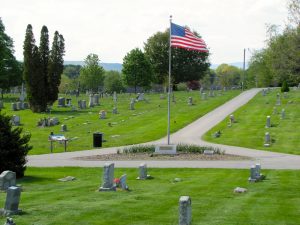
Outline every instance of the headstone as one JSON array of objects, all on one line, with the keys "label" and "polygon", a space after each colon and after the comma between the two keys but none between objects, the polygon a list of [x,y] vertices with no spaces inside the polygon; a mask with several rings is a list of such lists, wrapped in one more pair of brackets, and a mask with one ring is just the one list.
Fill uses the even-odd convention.
[{"label": "headstone", "polygon": [[65,107],[65,98],[63,97],[59,97],[58,100],[58,107]]},{"label": "headstone", "polygon": [[94,101],[93,99],[93,104],[96,105],[100,105],[99,100],[99,94],[95,94],[93,97]]},{"label": "headstone", "polygon": [[90,108],[94,106],[94,99],[92,94],[90,94],[89,97],[89,106],[88,104],[89,108]]},{"label": "headstone", "polygon": [[114,91],[113,96],[113,101],[116,102],[117,102],[117,95],[116,91]]},{"label": "headstone", "polygon": [[17,103],[17,108],[18,110],[22,110],[23,109],[23,105],[22,102],[17,102],[16,105]]},{"label": "headstone", "polygon": [[3,109],[4,105],[2,101],[0,101],[0,109]]},{"label": "headstone", "polygon": [[147,165],[145,163],[141,163],[143,164],[140,164],[139,169],[139,177],[137,177],[138,180],[142,180],[149,179],[151,176],[147,174]]},{"label": "headstone", "polygon": [[231,125],[232,124],[235,123],[235,119],[233,114],[231,114],[229,118],[230,120]]},{"label": "headstone", "polygon": [[17,104],[15,103],[11,103],[11,110],[13,111],[17,111]]},{"label": "headstone", "polygon": [[204,93],[203,92],[203,87],[201,87],[200,90],[200,94]]},{"label": "headstone", "polygon": [[191,198],[188,196],[181,196],[179,200],[179,225],[189,225],[191,224],[192,216],[191,202]]},{"label": "headstone", "polygon": [[209,92],[209,97],[213,97],[213,91],[211,89]]},{"label": "headstone", "polygon": [[20,116],[14,115],[12,116],[12,120],[11,120],[13,125],[15,126],[19,126],[20,124]]},{"label": "headstone", "polygon": [[170,154],[173,155],[177,153],[177,145],[156,145],[155,148],[155,154],[168,154],[166,155]]},{"label": "headstone", "polygon": [[0,212],[1,210],[0,214],[7,216],[17,214],[21,212],[22,211],[18,208],[20,200],[21,193],[21,189],[20,187],[12,186],[7,189],[7,193],[6,198],[4,209],[1,209]]},{"label": "headstone", "polygon": [[81,107],[82,109],[86,109],[87,105],[86,104],[86,100],[82,100],[81,103]]},{"label": "headstone", "polygon": [[135,108],[134,109],[135,103],[135,101],[132,97],[131,99],[130,106],[130,110],[134,110]]},{"label": "headstone", "polygon": [[16,223],[14,223],[13,219],[8,217],[7,218],[6,223],[3,225],[16,225]]},{"label": "headstone", "polygon": [[250,169],[250,176],[248,180],[250,182],[256,182],[257,181],[256,178],[256,169],[254,165],[252,165]]},{"label": "headstone", "polygon": [[191,105],[189,106],[193,105],[193,101],[192,97],[189,97],[188,100],[188,105]]},{"label": "headstone", "polygon": [[276,114],[274,115],[278,114],[277,108],[275,106],[273,109],[273,114]]},{"label": "headstone", "polygon": [[237,187],[234,189],[234,193],[243,193],[247,192],[247,189],[245,188]]},{"label": "headstone", "polygon": [[278,92],[277,95],[276,105],[281,105],[280,94]]},{"label": "headstone", "polygon": [[208,99],[207,98],[207,94],[203,92],[201,95],[201,99],[204,100]]},{"label": "headstone", "polygon": [[115,191],[116,189],[116,188],[113,181],[114,179],[114,163],[105,163],[103,170],[103,176],[102,185],[99,189],[99,191]]},{"label": "headstone", "polygon": [[161,100],[166,98],[165,97],[163,94],[162,94],[160,94],[160,98]]},{"label": "headstone", "polygon": [[282,109],[281,114],[281,119],[285,119],[285,109]]},{"label": "headstone", "polygon": [[120,179],[120,186],[122,190],[129,190],[129,188],[126,182],[127,178],[127,175],[125,174],[121,176]]},{"label": "headstone", "polygon": [[261,173],[261,165],[259,164],[255,164],[257,165],[252,165],[250,169],[250,176],[248,180],[250,182],[255,182],[263,180],[266,177],[262,174]]},{"label": "headstone", "polygon": [[117,107],[114,107],[112,111],[113,114],[118,114]]},{"label": "headstone", "polygon": [[67,130],[67,125],[63,124],[61,126],[61,130],[59,131],[63,132],[66,132]]},{"label": "headstone", "polygon": [[265,127],[268,128],[272,127],[271,126],[271,117],[269,116],[267,116],[266,125]]},{"label": "headstone", "polygon": [[288,98],[288,93],[286,92],[284,92],[284,98]]},{"label": "headstone", "polygon": [[266,132],[265,135],[265,141],[264,145],[265,147],[269,147],[271,144],[271,138],[269,132]]},{"label": "headstone", "polygon": [[264,89],[262,89],[262,96],[266,96],[266,90]]},{"label": "headstone", "polygon": [[99,113],[99,118],[102,119],[106,119],[106,111],[105,110],[101,110]]},{"label": "headstone", "polygon": [[139,94],[137,100],[140,101],[144,101],[144,93],[140,93],[142,94]]},{"label": "headstone", "polygon": [[78,100],[78,108],[81,109],[82,109],[82,100]]},{"label": "headstone", "polygon": [[70,107],[72,105],[71,102],[72,99],[68,98],[66,100],[66,106]]},{"label": "headstone", "polygon": [[7,171],[3,171],[0,175],[0,190],[5,191],[11,186],[15,186],[16,184],[16,173],[8,170]]},{"label": "headstone", "polygon": [[29,107],[28,103],[27,102],[23,102],[23,109],[28,109]]}]

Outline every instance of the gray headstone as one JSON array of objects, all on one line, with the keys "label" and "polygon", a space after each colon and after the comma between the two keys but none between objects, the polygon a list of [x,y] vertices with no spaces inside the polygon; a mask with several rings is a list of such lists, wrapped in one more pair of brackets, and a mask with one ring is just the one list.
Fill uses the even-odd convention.
[{"label": "gray headstone", "polygon": [[250,176],[248,180],[251,182],[256,182],[257,181],[256,177],[257,179],[256,174],[256,169],[254,165],[252,165],[250,169]]},{"label": "gray headstone", "polygon": [[116,189],[115,185],[114,184],[114,163],[105,163],[103,170],[103,174],[102,185],[99,189],[99,191],[115,191]]},{"label": "gray headstone", "polygon": [[201,95],[201,99],[204,100],[208,99],[207,98],[207,94],[203,92]]},{"label": "gray headstone", "polygon": [[235,123],[235,119],[233,114],[231,114],[229,118],[230,120],[231,125],[233,123]]},{"label": "gray headstone", "polygon": [[189,97],[188,100],[188,105],[191,105],[189,106],[193,105],[193,101],[192,97]]},{"label": "gray headstone", "polygon": [[135,103],[135,101],[132,97],[130,104],[130,110],[134,110],[135,108],[134,109]]},{"label": "gray headstone", "polygon": [[17,111],[17,104],[15,103],[11,103],[11,110],[13,111]]},{"label": "gray headstone", "polygon": [[266,132],[265,135],[265,141],[264,145],[265,147],[269,147],[271,144],[271,138],[269,132]]},{"label": "gray headstone", "polygon": [[264,88],[262,91],[262,96],[266,96],[266,90]]},{"label": "gray headstone", "polygon": [[61,130],[59,131],[63,132],[66,132],[67,130],[67,125],[63,124],[61,126]]},{"label": "gray headstone", "polygon": [[281,102],[280,95],[281,94],[277,93],[276,105],[281,105]]},{"label": "gray headstone", "polygon": [[179,225],[189,225],[191,224],[192,216],[191,202],[191,198],[188,196],[181,196],[179,200]]},{"label": "gray headstone", "polygon": [[89,104],[88,105],[90,108],[94,106],[94,99],[92,94],[90,94],[89,97]]},{"label": "gray headstone", "polygon": [[21,210],[18,209],[19,204],[20,200],[21,193],[21,189],[20,187],[12,186],[8,188],[7,191],[6,199],[4,209],[4,215],[11,215],[18,214]]},{"label": "gray headstone", "polygon": [[139,177],[136,179],[140,179],[143,180],[148,178],[149,176],[147,174],[147,165],[145,163],[141,163],[143,164],[140,164],[139,169]]},{"label": "gray headstone", "polygon": [[140,93],[142,94],[139,94],[137,100],[140,101],[144,101],[144,93]]},{"label": "gray headstone", "polygon": [[285,109],[282,109],[281,114],[281,119],[285,119]]},{"label": "gray headstone", "polygon": [[94,101],[93,99],[93,104],[96,105],[100,105],[99,100],[99,94],[95,94],[93,97]]},{"label": "gray headstone", "polygon": [[17,102],[16,105],[17,103],[17,108],[18,110],[22,110],[23,109],[23,105],[22,102]]},{"label": "gray headstone", "polygon": [[23,109],[28,109],[29,107],[28,103],[27,102],[23,102]]},{"label": "gray headstone", "polygon": [[274,115],[278,114],[277,108],[275,106],[273,109],[273,114],[276,114]]},{"label": "gray headstone", "polygon": [[286,92],[284,92],[284,98],[288,98],[288,93]]},{"label": "gray headstone", "polygon": [[102,119],[106,119],[106,111],[102,110],[99,112],[99,118]]},{"label": "gray headstone", "polygon": [[63,97],[59,97],[58,100],[58,106],[61,107],[65,107],[65,98]]},{"label": "gray headstone", "polygon": [[266,122],[266,126],[264,127],[269,128],[271,127],[271,117],[269,116],[267,116]]},{"label": "gray headstone", "polygon": [[128,190],[129,188],[127,185],[126,181],[127,179],[127,175],[125,174],[121,176],[120,179],[120,186],[122,190]]},{"label": "gray headstone", "polygon": [[72,104],[72,99],[68,98],[66,100],[66,104],[69,108]]},{"label": "gray headstone", "polygon": [[13,115],[11,120],[13,125],[15,126],[19,126],[20,124],[20,116],[14,115]]},{"label": "gray headstone", "polygon": [[78,100],[78,108],[81,109],[82,109],[82,100]]},{"label": "gray headstone", "polygon": [[59,122],[58,118],[54,117],[52,118],[50,118],[49,122],[50,120],[50,126],[54,126],[59,124]]},{"label": "gray headstone", "polygon": [[8,189],[11,186],[15,186],[16,184],[16,173],[8,170],[7,171],[3,171],[0,175],[0,190],[4,190],[4,191]]},{"label": "gray headstone", "polygon": [[81,107],[82,109],[86,109],[87,105],[86,104],[86,100],[82,100],[81,103]]},{"label": "gray headstone", "polygon": [[117,107],[114,107],[112,111],[113,114],[118,114],[118,112]]},{"label": "gray headstone", "polygon": [[117,95],[116,91],[114,91],[113,96],[113,101],[116,102],[117,102]]}]

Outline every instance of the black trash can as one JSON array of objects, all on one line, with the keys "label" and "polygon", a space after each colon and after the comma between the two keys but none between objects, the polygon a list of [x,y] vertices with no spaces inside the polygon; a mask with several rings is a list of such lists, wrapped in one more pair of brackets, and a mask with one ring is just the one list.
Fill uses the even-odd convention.
[{"label": "black trash can", "polygon": [[102,139],[103,133],[98,132],[94,132],[96,133],[93,133],[93,147],[102,147]]}]

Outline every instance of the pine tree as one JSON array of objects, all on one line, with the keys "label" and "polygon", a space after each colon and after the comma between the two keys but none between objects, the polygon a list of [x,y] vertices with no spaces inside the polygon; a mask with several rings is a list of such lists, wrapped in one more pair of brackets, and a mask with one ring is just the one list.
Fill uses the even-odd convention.
[{"label": "pine tree", "polygon": [[32,147],[28,145],[30,138],[30,134],[25,134],[21,137],[22,128],[18,127],[13,129],[10,121],[10,117],[5,115],[0,112],[0,173],[6,170],[10,170],[16,172],[17,177],[24,177],[24,172],[26,168],[26,156],[28,152]]},{"label": "pine tree", "polygon": [[48,79],[47,79],[49,87],[48,91],[48,95],[47,98],[48,104],[52,105],[57,99],[58,97],[59,87],[61,79],[61,75],[63,72],[63,65],[64,61],[63,58],[65,51],[64,37],[61,35],[56,31],[54,35],[52,46],[50,53],[48,67]]}]

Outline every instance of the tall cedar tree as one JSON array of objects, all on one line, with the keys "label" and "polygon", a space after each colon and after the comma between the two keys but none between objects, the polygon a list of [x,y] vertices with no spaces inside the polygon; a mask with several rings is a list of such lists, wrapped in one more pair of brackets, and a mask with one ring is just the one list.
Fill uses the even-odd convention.
[{"label": "tall cedar tree", "polygon": [[6,170],[8,170],[16,172],[17,177],[24,177],[24,172],[26,168],[26,158],[28,151],[33,147],[28,145],[30,138],[30,134],[25,134],[21,137],[22,128],[18,127],[13,129],[10,121],[11,117],[5,115],[0,112],[0,173]]},{"label": "tall cedar tree", "polygon": [[41,30],[40,41],[39,51],[41,59],[41,72],[40,76],[43,77],[44,81],[45,89],[45,94],[44,92],[45,97],[48,96],[48,90],[47,90],[49,86],[48,81],[48,70],[49,52],[49,39],[48,28],[45,26],[43,26]]},{"label": "tall cedar tree", "polygon": [[13,54],[14,54],[13,45],[13,41],[5,32],[5,27],[0,17],[0,84],[2,99],[4,90],[7,90],[12,86],[20,85],[22,81],[22,74],[20,64],[16,59]]},{"label": "tall cedar tree", "polygon": [[61,79],[61,75],[63,72],[63,68],[64,68],[63,64],[64,62],[63,58],[65,51],[65,45],[63,36],[61,35],[56,31],[54,35],[52,46],[50,53],[48,65],[48,86],[49,84],[47,100],[48,104],[52,105],[57,99],[58,97],[59,87]]},{"label": "tall cedar tree", "polygon": [[30,104],[30,107],[33,112],[42,112],[46,111],[47,105],[46,97],[45,92],[46,87],[45,84],[45,80],[43,76],[40,75],[42,70],[41,65],[41,58],[39,53],[38,48],[35,44],[34,36],[32,31],[32,27],[29,23],[26,30],[26,34],[23,49],[24,47],[24,62],[23,67],[24,65],[23,75],[26,85],[27,97]]}]

